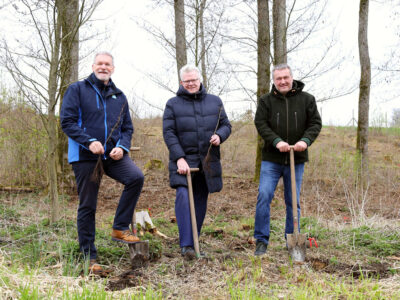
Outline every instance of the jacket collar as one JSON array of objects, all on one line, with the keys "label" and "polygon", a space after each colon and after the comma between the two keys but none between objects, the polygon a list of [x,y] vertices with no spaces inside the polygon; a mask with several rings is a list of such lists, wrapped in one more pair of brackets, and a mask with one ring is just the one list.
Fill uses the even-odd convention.
[{"label": "jacket collar", "polygon": [[281,98],[294,96],[302,91],[305,85],[303,82],[297,80],[293,80],[293,84],[292,88],[285,96],[280,93],[277,89],[274,84],[272,86],[271,93],[276,96]]},{"label": "jacket collar", "polygon": [[91,73],[86,80],[96,87],[102,95],[103,96],[108,97],[114,95],[120,94],[123,92],[117,88],[111,78],[110,79],[107,85],[105,85],[103,81],[99,80],[95,75],[94,73]]},{"label": "jacket collar", "polygon": [[202,83],[201,83],[199,91],[195,93],[191,93],[186,90],[181,84],[176,94],[177,96],[182,97],[189,100],[200,100],[205,96],[207,92]]}]

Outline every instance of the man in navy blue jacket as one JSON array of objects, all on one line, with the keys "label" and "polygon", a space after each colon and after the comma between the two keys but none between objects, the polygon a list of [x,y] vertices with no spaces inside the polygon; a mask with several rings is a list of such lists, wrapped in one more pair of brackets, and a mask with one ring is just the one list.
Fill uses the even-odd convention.
[{"label": "man in navy blue jacket", "polygon": [[96,54],[92,68],[93,72],[87,79],[71,84],[64,95],[60,116],[62,129],[69,138],[68,158],[74,170],[80,202],[77,215],[77,225],[80,248],[86,258],[90,258],[90,270],[95,273],[103,271],[96,261],[97,253],[94,243],[95,239],[95,217],[100,179],[94,180],[93,174],[100,155],[103,169],[105,174],[121,183],[125,186],[116,211],[111,235],[113,240],[125,243],[134,243],[139,241],[129,229],[135,207],[141,192],[144,180],[144,176],[128,155],[133,131],[133,126],[126,97],[115,85],[110,78],[114,71],[113,56],[107,52],[101,52]]},{"label": "man in navy blue jacket", "polygon": [[170,186],[176,189],[175,212],[179,231],[181,254],[187,259],[193,259],[195,256],[190,214],[188,191],[185,173],[190,173],[190,168],[200,168],[200,172],[194,173],[192,177],[197,226],[199,235],[206,214],[208,194],[222,190],[222,169],[220,161],[220,144],[228,138],[231,132],[231,126],[220,98],[207,93],[201,82],[199,69],[194,66],[186,65],[180,71],[181,84],[175,98],[168,99],[163,116],[163,134],[165,142],[169,150],[169,168]]}]

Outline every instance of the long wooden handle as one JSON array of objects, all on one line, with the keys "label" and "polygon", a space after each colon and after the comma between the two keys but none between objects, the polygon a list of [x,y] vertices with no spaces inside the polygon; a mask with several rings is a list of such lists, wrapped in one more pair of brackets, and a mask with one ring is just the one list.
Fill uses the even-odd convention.
[{"label": "long wooden handle", "polygon": [[[194,201],[192,183],[191,173],[186,173],[187,179],[189,199],[190,212],[191,216],[192,230],[194,245],[195,252],[197,257],[200,257],[199,243],[197,227],[197,223],[196,219]],[[190,172],[195,172],[199,171],[199,168],[190,168]]]},{"label": "long wooden handle", "polygon": [[290,160],[291,180],[292,200],[293,221],[294,225],[294,230],[293,234],[296,235],[298,234],[298,224],[297,203],[297,196],[296,183],[295,172],[294,155],[294,151],[293,146],[290,146]]}]

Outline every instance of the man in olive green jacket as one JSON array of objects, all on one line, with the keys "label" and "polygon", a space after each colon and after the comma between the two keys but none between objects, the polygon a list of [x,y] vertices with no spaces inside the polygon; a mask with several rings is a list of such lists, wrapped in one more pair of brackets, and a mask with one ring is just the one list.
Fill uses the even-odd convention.
[{"label": "man in olive green jacket", "polygon": [[293,80],[291,69],[286,63],[273,68],[273,84],[271,92],[261,97],[257,109],[255,117],[255,124],[258,132],[265,142],[262,152],[262,160],[255,218],[255,225],[254,236],[257,241],[255,255],[259,256],[265,254],[268,246],[270,231],[270,206],[279,179],[283,176],[285,202],[286,206],[286,218],[285,235],[293,233],[293,219],[290,172],[290,145],[294,145],[295,157],[295,170],[298,214],[300,217],[300,191],[304,169],[304,163],[308,161],[308,153],[307,149],[317,137],[322,127],[321,119],[317,109],[315,98],[310,94],[302,91],[305,85],[301,81]]}]

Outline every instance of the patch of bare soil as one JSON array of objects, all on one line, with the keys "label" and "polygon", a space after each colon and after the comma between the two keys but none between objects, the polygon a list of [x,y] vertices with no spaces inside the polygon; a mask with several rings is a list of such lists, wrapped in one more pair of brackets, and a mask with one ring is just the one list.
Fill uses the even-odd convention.
[{"label": "patch of bare soil", "polygon": [[132,287],[140,286],[142,283],[146,278],[146,274],[145,274],[139,270],[128,270],[117,276],[116,276],[109,278],[106,288],[106,290],[113,291],[117,291]]},{"label": "patch of bare soil", "polygon": [[306,260],[316,272],[322,272],[344,276],[349,276],[356,279],[363,278],[368,278],[372,277],[381,279],[386,278],[390,276],[390,265],[387,263],[374,262],[370,264],[366,265],[354,264],[356,265],[351,265],[343,263],[332,262],[328,259],[324,258],[311,258]]}]

